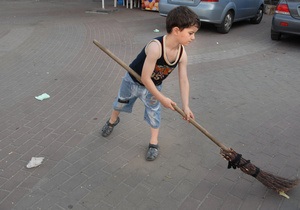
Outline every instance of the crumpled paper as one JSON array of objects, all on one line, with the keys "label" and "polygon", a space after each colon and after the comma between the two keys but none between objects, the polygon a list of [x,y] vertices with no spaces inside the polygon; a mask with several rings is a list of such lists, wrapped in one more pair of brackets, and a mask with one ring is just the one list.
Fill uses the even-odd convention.
[{"label": "crumpled paper", "polygon": [[48,93],[44,93],[38,96],[35,96],[36,99],[41,101],[46,99],[50,98],[50,95],[46,94]]},{"label": "crumpled paper", "polygon": [[33,168],[38,166],[41,165],[41,164],[44,159],[44,157],[32,157],[28,164],[25,166],[28,168]]}]

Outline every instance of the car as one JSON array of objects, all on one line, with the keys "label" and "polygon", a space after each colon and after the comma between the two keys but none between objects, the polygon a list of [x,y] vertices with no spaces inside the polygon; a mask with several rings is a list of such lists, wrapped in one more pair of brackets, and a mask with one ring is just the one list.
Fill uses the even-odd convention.
[{"label": "car", "polygon": [[280,0],[277,5],[273,16],[271,30],[271,39],[274,40],[280,40],[282,34],[289,34],[300,35],[300,0]]},{"label": "car", "polygon": [[160,0],[158,8],[160,16],[167,16],[168,12],[174,8],[182,5],[186,6],[196,13],[201,21],[213,24],[217,27],[217,31],[224,34],[229,32],[233,23],[241,20],[250,19],[250,22],[254,24],[259,24],[263,18],[264,8],[264,0]]}]

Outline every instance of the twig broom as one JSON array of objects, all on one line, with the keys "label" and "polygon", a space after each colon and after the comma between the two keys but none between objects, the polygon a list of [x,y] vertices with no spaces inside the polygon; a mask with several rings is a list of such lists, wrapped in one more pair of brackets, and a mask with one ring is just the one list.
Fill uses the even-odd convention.
[{"label": "twig broom", "polygon": [[[290,197],[285,193],[294,187],[299,183],[299,179],[290,180],[282,177],[271,174],[262,170],[253,164],[248,160],[244,159],[241,154],[238,153],[231,148],[227,147],[220,142],[214,137],[204,128],[193,119],[190,119],[190,123],[192,124],[220,148],[220,153],[228,162],[228,168],[232,168],[234,169],[239,168],[243,172],[254,177],[264,185],[268,188],[274,190],[278,193],[286,198]],[[98,41],[94,40],[93,43],[114,60],[132,75],[140,82],[142,83],[140,76],[135,72],[125,63],[115,55],[99,43]],[[185,118],[185,113],[177,105],[173,105],[174,109],[181,115]]]}]

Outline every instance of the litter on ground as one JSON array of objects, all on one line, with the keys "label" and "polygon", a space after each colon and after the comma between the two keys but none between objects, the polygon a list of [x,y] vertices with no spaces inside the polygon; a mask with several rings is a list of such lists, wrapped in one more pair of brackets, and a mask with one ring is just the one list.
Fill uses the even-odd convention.
[{"label": "litter on ground", "polygon": [[43,161],[44,157],[32,157],[28,164],[25,166],[28,168],[33,168],[38,166],[41,165],[42,161]]},{"label": "litter on ground", "polygon": [[50,95],[46,94],[48,93],[44,93],[38,96],[35,96],[36,99],[41,101],[46,99],[50,98]]}]

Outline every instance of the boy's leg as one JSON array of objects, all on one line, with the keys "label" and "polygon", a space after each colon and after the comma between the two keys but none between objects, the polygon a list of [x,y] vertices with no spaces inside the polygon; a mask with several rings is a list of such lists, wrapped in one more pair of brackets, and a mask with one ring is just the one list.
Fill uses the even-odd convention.
[{"label": "boy's leg", "polygon": [[151,135],[150,144],[155,145],[159,144],[158,143],[158,140],[159,128],[152,128],[151,126]]},{"label": "boy's leg", "polygon": [[158,145],[158,138],[159,128],[152,128],[151,126],[151,137],[147,153],[146,154],[146,160],[148,161],[152,161],[156,159],[159,153],[158,148],[159,150]]},{"label": "boy's leg", "polygon": [[118,117],[120,113],[119,111],[113,110],[111,114],[111,116],[109,120],[109,123],[114,124],[118,119]]},{"label": "boy's leg", "polygon": [[103,127],[102,130],[102,136],[106,137],[110,135],[112,132],[114,127],[118,124],[120,120],[119,117],[120,111],[126,112],[130,113],[132,111],[132,107],[136,99],[136,95],[132,92],[132,86],[136,85],[135,84],[130,77],[128,73],[123,77],[121,85],[119,89],[118,96],[115,100],[113,104],[113,110],[109,119]]},{"label": "boy's leg", "polygon": [[[151,137],[147,153],[146,154],[146,160],[151,161],[155,160],[157,157],[159,152],[158,149],[159,149],[158,144],[158,137],[160,124],[161,118],[161,106],[159,101],[149,92],[142,98],[142,100],[145,105],[145,109],[144,118],[151,127]],[[157,86],[158,90],[160,91],[162,86],[160,85],[161,86]]]}]

